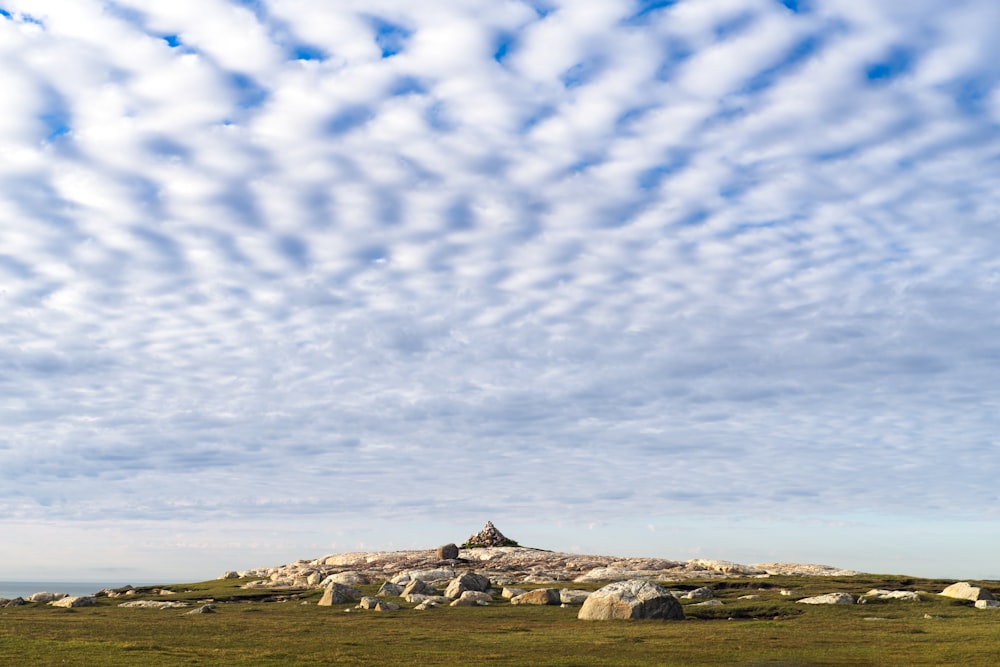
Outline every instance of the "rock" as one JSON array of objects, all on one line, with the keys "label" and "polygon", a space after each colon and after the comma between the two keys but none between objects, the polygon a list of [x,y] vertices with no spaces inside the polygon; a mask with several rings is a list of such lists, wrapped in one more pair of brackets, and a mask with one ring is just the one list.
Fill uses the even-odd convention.
[{"label": "rock", "polygon": [[479,591],[465,590],[458,598],[451,602],[451,606],[482,606],[489,605],[492,601],[492,597],[487,593]]},{"label": "rock", "polygon": [[984,588],[973,586],[966,582],[959,582],[946,587],[940,595],[948,597],[975,601],[980,600],[996,600],[991,592]]},{"label": "rock", "polygon": [[414,610],[418,610],[421,611],[436,608],[438,605],[438,603],[431,601],[422,602],[414,607]]},{"label": "rock", "polygon": [[66,608],[72,608],[89,606],[93,606],[97,604],[97,600],[92,596],[73,596],[71,597],[66,597],[47,603],[51,606]]},{"label": "rock", "polygon": [[463,545],[463,548],[493,547],[518,546],[517,542],[509,539],[505,536],[495,527],[491,521],[487,521],[484,527],[480,532],[469,537]]},{"label": "rock", "polygon": [[25,605],[27,603],[24,599],[20,597],[15,598],[10,600],[4,600],[0,607],[7,608],[11,608]]},{"label": "rock", "polygon": [[893,591],[878,589],[872,589],[858,599],[858,604],[864,604],[873,600],[898,600],[912,602],[919,602],[920,598],[918,593],[911,591]]},{"label": "rock", "polygon": [[384,582],[376,594],[377,596],[390,597],[401,596],[404,587],[390,582]]},{"label": "rock", "polygon": [[239,572],[235,571],[228,571],[219,577],[220,580],[236,579],[240,578]]},{"label": "rock", "polygon": [[832,593],[824,595],[801,599],[796,603],[813,604],[854,604],[855,600],[850,594],[844,593]]},{"label": "rock", "polygon": [[456,599],[467,591],[484,592],[490,590],[491,585],[489,579],[473,572],[468,572],[451,581],[448,586],[444,594],[448,598]]},{"label": "rock", "polygon": [[658,579],[663,577],[663,573],[659,571],[625,569],[617,567],[600,567],[592,569],[588,572],[573,579],[576,583],[637,580],[649,580]]},{"label": "rock", "polygon": [[714,598],[714,593],[709,587],[700,587],[682,595],[686,599],[699,599],[704,600]]},{"label": "rock", "polygon": [[405,600],[410,603],[419,603],[432,602],[436,604],[443,604],[451,602],[450,598],[438,595],[411,594],[404,597]]},{"label": "rock", "polygon": [[459,549],[456,544],[450,543],[437,548],[436,553],[439,560],[451,560],[459,558]]},{"label": "rock", "polygon": [[566,605],[573,605],[582,604],[591,595],[590,591],[567,589],[564,588],[559,591],[561,604]]},{"label": "rock", "polygon": [[214,604],[207,604],[190,611],[186,612],[185,615],[208,614],[216,613],[215,606]]},{"label": "rock", "polygon": [[27,602],[37,602],[48,603],[68,597],[66,593],[37,592],[25,598]]},{"label": "rock", "polygon": [[692,607],[712,607],[723,606],[723,603],[719,600],[715,599],[711,599],[703,602],[697,603],[690,605]]},{"label": "rock", "polygon": [[541,588],[528,591],[510,599],[510,604],[515,605],[557,605],[561,604],[560,594],[558,589],[552,588]]},{"label": "rock", "polygon": [[334,583],[327,587],[321,599],[317,604],[321,606],[328,606],[356,601],[362,597],[362,593],[358,589],[342,584]]},{"label": "rock", "polygon": [[161,609],[186,608],[189,604],[182,602],[154,601],[153,600],[139,600],[121,603],[117,606],[125,608],[138,608]]},{"label": "rock", "polygon": [[456,573],[452,567],[420,570],[414,570],[403,572],[389,580],[393,583],[405,584],[415,579],[419,579],[426,582],[436,582],[449,580],[455,577]]},{"label": "rock", "polygon": [[745,565],[729,561],[719,560],[694,559],[686,562],[691,566],[703,568],[710,571],[731,575],[755,575],[764,574],[765,571],[753,566]]},{"label": "rock", "polygon": [[501,593],[501,597],[505,599],[509,599],[527,592],[527,589],[519,588],[504,587]]},{"label": "rock", "polygon": [[592,593],[583,604],[578,615],[578,619],[589,620],[628,619],[647,619],[684,620],[684,613],[679,601],[664,587],[655,583],[639,580],[631,580],[612,583]]},{"label": "rock", "polygon": [[439,595],[439,590],[421,579],[413,579],[402,589],[401,594],[404,597],[416,594],[429,595]]},{"label": "rock", "polygon": [[988,600],[983,599],[977,600],[974,604],[975,608],[982,609],[1000,609],[1000,601],[994,600]]},{"label": "rock", "polygon": [[740,596],[736,599],[743,600],[755,600],[760,599],[761,596],[757,594],[748,594],[746,595]]},{"label": "rock", "polygon": [[355,571],[345,571],[328,576],[321,581],[324,587],[332,583],[336,583],[351,586],[365,585],[369,583],[368,577]]},{"label": "rock", "polygon": [[360,608],[364,609],[380,611],[394,611],[400,609],[400,605],[373,597],[366,596],[361,598],[359,605]]}]

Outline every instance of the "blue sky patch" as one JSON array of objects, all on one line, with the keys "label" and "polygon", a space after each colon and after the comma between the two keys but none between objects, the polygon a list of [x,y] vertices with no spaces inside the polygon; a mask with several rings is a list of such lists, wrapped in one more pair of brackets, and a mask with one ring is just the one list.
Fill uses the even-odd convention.
[{"label": "blue sky patch", "polygon": [[179,35],[169,34],[161,37],[162,40],[168,44],[171,48],[175,48],[181,46],[181,41]]},{"label": "blue sky patch", "polygon": [[674,6],[679,0],[637,0],[635,12],[622,22],[627,25],[640,25],[647,22],[659,11]]},{"label": "blue sky patch", "polygon": [[503,32],[497,35],[495,48],[493,56],[495,61],[502,64],[505,58],[515,49],[517,41],[514,33]]},{"label": "blue sky patch", "polygon": [[0,16],[2,16],[8,19],[12,19],[13,18],[11,13],[6,10],[2,8],[0,8]]},{"label": "blue sky patch", "polygon": [[304,44],[294,46],[291,50],[293,59],[303,61],[323,61],[326,57],[325,53],[319,48]]},{"label": "blue sky patch", "polygon": [[870,64],[865,68],[865,78],[874,84],[886,83],[906,74],[911,70],[914,60],[914,53],[907,49],[897,47],[891,50],[884,59]]},{"label": "blue sky patch", "polygon": [[241,73],[234,73],[229,76],[229,81],[237,97],[237,106],[243,109],[252,109],[261,106],[269,98],[269,92],[251,77]]},{"label": "blue sky patch", "polygon": [[389,58],[399,53],[404,50],[407,42],[411,35],[411,31],[401,25],[392,23],[379,17],[372,17],[370,20],[375,33],[375,41],[381,50],[381,54],[382,58]]},{"label": "blue sky patch", "polygon": [[374,118],[374,112],[369,107],[362,105],[355,105],[343,109],[332,116],[326,125],[328,132],[334,135],[338,135],[345,134],[363,125]]}]

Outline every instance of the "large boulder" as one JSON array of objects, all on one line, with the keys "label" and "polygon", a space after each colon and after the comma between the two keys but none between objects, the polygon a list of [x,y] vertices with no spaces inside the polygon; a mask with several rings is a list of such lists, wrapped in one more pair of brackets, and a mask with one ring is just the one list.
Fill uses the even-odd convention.
[{"label": "large boulder", "polygon": [[402,590],[400,595],[405,597],[416,594],[425,595],[438,595],[439,591],[435,587],[421,579],[412,579]]},{"label": "large boulder", "polygon": [[561,604],[559,589],[551,588],[541,588],[535,589],[513,597],[509,600],[511,605],[557,605]]},{"label": "large boulder", "polygon": [[583,604],[578,615],[579,619],[587,620],[632,619],[649,619],[684,620],[684,613],[680,604],[667,588],[654,583],[640,580],[631,580],[612,583],[592,593]]},{"label": "large boulder", "polygon": [[356,601],[362,597],[361,591],[357,589],[343,584],[333,583],[326,588],[322,597],[316,605],[323,606],[328,606]]},{"label": "large boulder", "polygon": [[376,596],[393,597],[402,595],[403,590],[403,586],[386,581],[382,585],[376,593]]},{"label": "large boulder", "polygon": [[573,605],[582,604],[591,595],[591,591],[564,588],[559,591],[561,604],[568,605]]},{"label": "large boulder", "polygon": [[456,544],[452,543],[438,547],[436,551],[436,555],[439,560],[448,560],[457,559],[459,556],[459,549]]},{"label": "large boulder", "polygon": [[987,589],[970,585],[968,582],[959,582],[946,587],[940,595],[953,598],[976,601],[981,600],[995,600],[993,594]]},{"label": "large boulder", "polygon": [[327,576],[324,580],[320,575],[322,586],[326,586],[332,583],[336,583],[351,586],[365,585],[369,583],[368,577],[356,571],[345,571]]},{"label": "large boulder", "polygon": [[451,581],[448,586],[444,594],[446,597],[455,599],[461,596],[466,591],[484,592],[490,590],[491,584],[487,577],[471,572],[467,572]]},{"label": "large boulder", "polygon": [[29,602],[34,602],[49,603],[69,596],[65,593],[37,592],[30,595],[25,599]]}]

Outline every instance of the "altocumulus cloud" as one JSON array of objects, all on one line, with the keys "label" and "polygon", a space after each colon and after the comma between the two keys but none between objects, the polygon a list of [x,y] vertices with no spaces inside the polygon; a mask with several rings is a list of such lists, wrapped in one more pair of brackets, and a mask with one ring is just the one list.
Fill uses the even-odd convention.
[{"label": "altocumulus cloud", "polygon": [[957,3],[736,0],[550,2],[286,0],[141,2],[0,0],[0,415],[0,508],[10,520],[68,525],[99,520],[190,521],[223,529],[232,522],[271,521],[299,529],[317,520],[481,521],[483,513],[521,523],[651,521],[680,514],[712,516],[967,515],[974,495],[979,516],[996,519],[1000,247],[1000,47],[991,34],[1000,12],[992,0]]}]

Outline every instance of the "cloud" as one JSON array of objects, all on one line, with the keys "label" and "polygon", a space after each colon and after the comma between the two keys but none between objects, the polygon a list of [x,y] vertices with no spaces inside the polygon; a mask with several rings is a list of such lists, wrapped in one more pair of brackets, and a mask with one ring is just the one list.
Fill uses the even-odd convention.
[{"label": "cloud", "polygon": [[886,8],[865,3],[775,2],[545,4],[450,1],[426,9],[393,2],[133,3],[27,3],[11,0],[0,17],[0,84],[6,92],[0,123],[0,301],[4,309],[0,382],[7,428],[0,450],[0,508],[22,521],[163,520],[368,515],[385,521],[419,521],[443,514],[475,522],[498,511],[515,520],[641,521],[659,527],[669,515],[802,516],[873,510],[889,515],[965,513],[968,493],[991,494],[995,423],[997,236],[997,80],[988,2],[967,2],[941,15],[928,4]]}]

